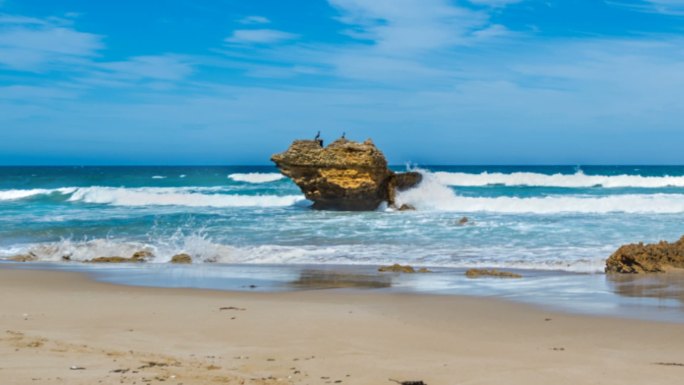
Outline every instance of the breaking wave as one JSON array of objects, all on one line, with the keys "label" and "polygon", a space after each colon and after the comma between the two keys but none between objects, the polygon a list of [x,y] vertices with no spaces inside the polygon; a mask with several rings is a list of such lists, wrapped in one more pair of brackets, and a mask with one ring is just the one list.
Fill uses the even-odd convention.
[{"label": "breaking wave", "polygon": [[[114,256],[129,257],[140,251],[149,252],[152,256],[146,261],[153,264],[168,263],[175,254],[184,253],[190,255],[193,263],[260,264],[328,264],[351,265],[377,265],[400,262],[414,264],[419,259],[423,265],[451,268],[492,267],[544,270],[561,270],[579,272],[600,272],[604,267],[606,250],[597,251],[595,247],[566,249],[560,248],[545,248],[517,250],[484,246],[480,248],[464,248],[455,252],[450,248],[427,249],[394,244],[360,245],[282,245],[268,244],[235,246],[217,242],[202,234],[176,234],[144,242],[105,238],[86,240],[63,239],[59,241],[25,245],[0,250],[0,259],[29,254],[40,262],[85,262],[93,258]],[[499,257],[492,260],[492,256]]]},{"label": "breaking wave", "polygon": [[49,189],[17,189],[0,191],[0,201],[7,201],[24,199],[38,196],[42,195],[59,194],[70,194],[74,192],[77,188],[73,188],[65,187],[67,188]]},{"label": "breaking wave", "polygon": [[124,188],[102,187],[78,188],[70,197],[69,201],[78,201],[87,203],[106,204],[121,206],[177,206],[200,207],[277,207],[290,206],[304,199],[300,196],[296,195],[277,196],[273,195],[249,195],[207,194],[200,192],[190,192],[186,190],[175,188]]},{"label": "breaking wave", "polygon": [[260,183],[267,183],[277,181],[283,179],[284,175],[277,173],[236,173],[228,175],[228,178],[234,181],[259,184]]},{"label": "breaking wave", "polygon": [[494,185],[515,186],[556,187],[575,188],[599,187],[610,188],[625,188],[629,187],[644,188],[684,187],[684,176],[659,176],[621,175],[587,175],[581,171],[571,174],[547,174],[526,172],[502,173],[495,173],[483,172],[478,174],[455,172],[433,172],[434,177],[442,184],[452,186],[473,186],[473,187]]},{"label": "breaking wave", "polygon": [[62,195],[68,202],[77,202],[123,206],[177,206],[200,207],[279,207],[290,206],[305,199],[298,195],[253,195],[223,194],[224,187],[180,187],[172,188],[150,187],[139,188],[105,187],[98,186],[96,187],[69,187],[54,189],[9,190],[0,191],[0,201],[17,200],[57,194]]},{"label": "breaking wave", "polygon": [[684,194],[635,194],[600,196],[601,197],[574,195],[531,197],[524,198],[503,196],[497,197],[472,197],[460,196],[451,188],[444,183],[444,175],[425,173],[423,182],[416,188],[397,194],[397,204],[409,204],[420,210],[467,212],[531,213],[536,214],[569,213],[610,213],[614,212],[631,213],[684,213]]}]

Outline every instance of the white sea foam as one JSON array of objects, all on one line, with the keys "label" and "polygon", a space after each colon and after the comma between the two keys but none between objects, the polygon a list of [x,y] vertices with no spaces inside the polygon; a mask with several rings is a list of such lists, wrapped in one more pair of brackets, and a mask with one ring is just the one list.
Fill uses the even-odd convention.
[{"label": "white sea foam", "polygon": [[284,175],[277,173],[236,173],[228,175],[229,179],[239,182],[255,183],[255,184],[272,182],[280,180],[284,178]]},{"label": "white sea foam", "polygon": [[635,194],[600,196],[576,195],[533,197],[526,198],[514,197],[472,197],[460,196],[452,189],[443,183],[443,176],[425,173],[422,183],[416,188],[399,193],[397,197],[397,204],[409,204],[420,210],[467,212],[529,213],[540,214],[567,213],[609,213],[613,212],[634,213],[684,213],[684,194]]},{"label": "white sea foam", "polygon": [[606,188],[624,188],[628,187],[645,188],[684,187],[684,176],[651,176],[629,175],[586,175],[581,170],[573,174],[546,174],[526,172],[502,173],[491,173],[485,172],[477,174],[456,172],[438,172],[432,173],[440,183],[452,186],[484,186],[493,185],[516,186],[559,187],[572,188],[593,187],[598,186]]},{"label": "white sea foam", "polygon": [[304,199],[298,195],[287,195],[283,196],[271,195],[239,195],[217,194],[207,194],[199,192],[189,192],[187,188],[126,188],[104,187],[88,187],[86,188],[79,188],[70,196],[69,201],[102,204],[108,204],[120,206],[168,206],[172,205],[194,207],[269,207],[290,206]]},{"label": "white sea foam", "polygon": [[151,177],[153,178],[151,179],[164,179],[168,178],[166,176],[156,175]]},{"label": "white sea foam", "polygon": [[0,191],[0,201],[18,200],[36,196],[41,195],[47,195],[55,193],[65,194],[69,194],[75,191],[77,188],[65,187],[66,188],[50,189],[16,189]]},{"label": "white sea foam", "polygon": [[29,253],[35,256],[39,261],[58,262],[67,258],[71,261],[82,262],[98,257],[111,256],[129,257],[139,251],[150,251],[152,256],[147,263],[168,263],[174,254],[187,253],[192,257],[194,263],[263,264],[328,264],[351,265],[379,265],[399,262],[449,268],[491,267],[542,270],[558,270],[578,272],[601,272],[605,264],[605,257],[614,247],[602,249],[591,248],[544,248],[517,250],[484,245],[480,248],[464,248],[455,253],[453,249],[415,247],[387,244],[367,245],[279,245],[271,244],[236,246],[220,243],[200,234],[179,235],[158,238],[145,242],[120,240],[107,238],[78,241],[67,239],[55,242],[16,246],[0,250],[0,258]]},{"label": "white sea foam", "polygon": [[232,246],[213,243],[201,235],[188,235],[186,236],[172,236],[164,239],[159,242],[147,243],[132,241],[124,241],[106,238],[78,241],[67,239],[55,242],[27,245],[23,247],[13,247],[0,251],[0,257],[10,257],[14,255],[30,253],[40,261],[53,262],[59,262],[67,258],[71,261],[87,261],[94,258],[111,256],[130,257],[138,251],[147,251],[152,253],[152,257],[147,261],[153,263],[168,263],[174,254],[185,253],[190,254],[194,262],[236,262],[236,256],[241,254]]}]

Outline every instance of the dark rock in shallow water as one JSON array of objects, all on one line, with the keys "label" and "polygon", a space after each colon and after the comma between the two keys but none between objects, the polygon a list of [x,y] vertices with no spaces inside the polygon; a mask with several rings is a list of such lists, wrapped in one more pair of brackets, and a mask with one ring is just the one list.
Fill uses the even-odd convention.
[{"label": "dark rock in shallow water", "polygon": [[401,211],[412,211],[416,210],[415,207],[409,204],[403,204],[396,210]]},{"label": "dark rock in shallow water", "polygon": [[[380,272],[386,272],[407,273],[416,273],[416,271],[412,266],[408,265],[393,264],[388,266],[382,266],[377,270]],[[420,268],[417,272],[420,273],[427,273],[432,272],[426,268]]]},{"label": "dark rock in shallow water", "polygon": [[388,169],[386,160],[383,154],[370,140],[360,143],[341,138],[324,148],[316,140],[298,140],[293,142],[286,152],[273,155],[271,159],[284,175],[288,176],[300,187],[306,198],[314,202],[314,209],[344,210],[355,211],[374,210],[383,202],[387,202],[390,206],[394,205],[396,191],[402,191],[417,185],[423,177],[418,173],[397,174]]},{"label": "dark rock in shallow water", "polygon": [[149,259],[154,257],[153,253],[147,250],[143,250],[134,253],[130,258],[120,257],[121,256],[98,257],[85,262],[98,263],[140,263],[145,262]]},{"label": "dark rock in shallow water", "polygon": [[672,243],[664,241],[654,244],[645,244],[641,243],[624,245],[619,248],[606,260],[605,273],[624,273],[628,274],[645,273],[658,273],[676,270],[680,269],[684,269],[684,236],[677,241]]},{"label": "dark rock in shallow water", "polygon": [[192,263],[192,259],[190,255],[183,253],[172,256],[171,263],[182,264],[190,264]]},{"label": "dark rock in shallow water", "polygon": [[470,269],[465,272],[466,277],[471,278],[491,277],[502,278],[523,278],[520,274],[504,271],[500,271],[495,269]]}]

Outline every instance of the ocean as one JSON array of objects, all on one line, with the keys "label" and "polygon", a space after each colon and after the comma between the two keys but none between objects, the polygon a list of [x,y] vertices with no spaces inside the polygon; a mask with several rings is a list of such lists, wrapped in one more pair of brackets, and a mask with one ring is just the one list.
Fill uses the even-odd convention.
[{"label": "ocean", "polygon": [[[0,167],[0,259],[30,252],[43,262],[60,262],[65,255],[75,262],[102,256],[129,256],[139,250],[150,250],[155,256],[150,262],[164,264],[176,253],[190,253],[194,263],[245,264],[372,265],[395,263],[448,268],[488,267],[588,273],[602,273],[605,260],[620,244],[643,241],[676,240],[684,233],[684,166],[415,166],[425,176],[421,186],[398,195],[398,202],[414,205],[417,210],[400,212],[384,207],[372,212],[336,212],[312,210],[295,184],[271,167]],[[463,216],[469,218],[465,226],[458,223]],[[393,167],[400,172],[408,167]]]}]

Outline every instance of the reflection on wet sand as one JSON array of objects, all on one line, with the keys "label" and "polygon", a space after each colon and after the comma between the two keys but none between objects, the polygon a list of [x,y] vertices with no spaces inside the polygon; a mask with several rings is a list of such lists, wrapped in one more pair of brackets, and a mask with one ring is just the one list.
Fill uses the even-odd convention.
[{"label": "reflection on wet sand", "polygon": [[642,297],[664,299],[675,299],[684,302],[684,273],[669,273],[665,274],[633,274],[629,275],[619,274],[610,274],[606,275],[609,287],[617,294],[629,297]]},{"label": "reflection on wet sand", "polygon": [[392,282],[390,276],[385,276],[355,273],[353,272],[343,272],[326,270],[308,269],[300,271],[299,278],[290,284],[300,289],[352,288],[364,288],[368,289],[387,288],[391,287]]}]

